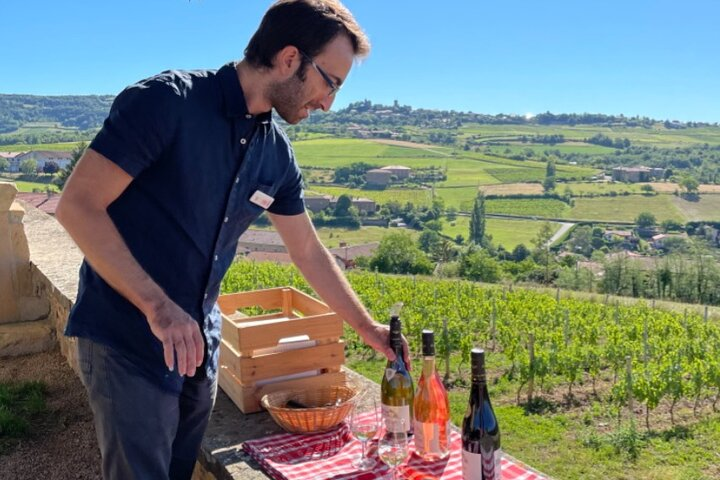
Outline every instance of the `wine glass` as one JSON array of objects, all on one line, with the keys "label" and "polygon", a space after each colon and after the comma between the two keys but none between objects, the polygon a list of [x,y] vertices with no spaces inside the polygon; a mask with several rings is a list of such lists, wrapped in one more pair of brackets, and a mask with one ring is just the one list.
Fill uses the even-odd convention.
[{"label": "wine glass", "polygon": [[367,442],[375,436],[379,427],[380,419],[378,409],[377,399],[373,396],[365,394],[357,400],[351,412],[349,425],[351,433],[361,442],[362,448],[362,453],[361,457],[353,462],[353,466],[360,470],[367,470],[375,466],[376,462],[367,456]]},{"label": "wine glass", "polygon": [[408,438],[407,429],[404,420],[401,419],[401,431],[396,432],[386,431],[380,440],[378,446],[378,454],[381,460],[386,464],[391,467],[392,475],[392,480],[397,480],[397,467],[404,462],[409,455]]}]

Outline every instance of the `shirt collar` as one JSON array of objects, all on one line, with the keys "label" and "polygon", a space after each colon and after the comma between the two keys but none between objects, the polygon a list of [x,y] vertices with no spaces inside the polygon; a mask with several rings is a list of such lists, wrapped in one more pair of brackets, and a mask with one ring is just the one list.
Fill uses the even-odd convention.
[{"label": "shirt collar", "polygon": [[258,121],[267,122],[271,120],[271,112],[269,111],[254,116],[248,117],[249,113],[247,107],[243,91],[237,75],[236,67],[238,62],[230,62],[219,69],[217,75],[219,77],[224,99],[224,106],[225,114],[229,117],[239,117],[254,118]]}]

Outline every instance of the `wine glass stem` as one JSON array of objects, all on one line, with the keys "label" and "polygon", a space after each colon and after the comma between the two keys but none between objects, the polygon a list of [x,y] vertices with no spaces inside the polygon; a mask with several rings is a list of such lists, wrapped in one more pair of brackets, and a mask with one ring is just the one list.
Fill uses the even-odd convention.
[{"label": "wine glass stem", "polygon": [[393,480],[397,480],[397,466],[394,466],[392,470],[393,478]]},{"label": "wine glass stem", "polygon": [[363,441],[361,441],[362,449],[362,455],[361,459],[364,461],[366,458],[366,446],[367,440]]}]

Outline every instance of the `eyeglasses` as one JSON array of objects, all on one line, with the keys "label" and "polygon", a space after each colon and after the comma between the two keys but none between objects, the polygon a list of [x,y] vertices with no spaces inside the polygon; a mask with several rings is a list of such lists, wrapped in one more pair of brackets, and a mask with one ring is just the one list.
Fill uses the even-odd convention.
[{"label": "eyeglasses", "polygon": [[314,62],[312,58],[302,51],[303,50],[298,49],[299,53],[307,60],[322,77],[330,89],[330,90],[327,96],[332,96],[336,94],[340,90],[341,86],[335,83],[329,75],[320,67]]}]

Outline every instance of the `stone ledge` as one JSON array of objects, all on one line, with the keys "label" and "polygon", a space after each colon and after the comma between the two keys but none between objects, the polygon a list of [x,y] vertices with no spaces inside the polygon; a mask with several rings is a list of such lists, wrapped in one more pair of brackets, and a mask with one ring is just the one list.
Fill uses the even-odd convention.
[{"label": "stone ledge", "polygon": [[0,325],[0,351],[5,356],[16,356],[42,352],[50,349],[56,344],[56,338],[54,329],[50,321],[44,320],[42,321],[24,322],[4,324]]}]

